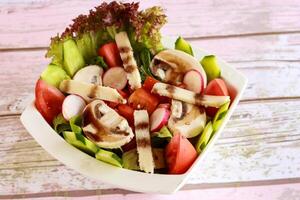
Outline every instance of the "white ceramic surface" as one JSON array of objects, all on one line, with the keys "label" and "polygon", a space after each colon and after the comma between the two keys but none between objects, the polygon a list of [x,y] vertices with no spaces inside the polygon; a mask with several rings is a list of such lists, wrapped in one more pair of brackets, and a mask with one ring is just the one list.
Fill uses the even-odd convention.
[{"label": "white ceramic surface", "polygon": [[[212,146],[220,135],[237,105],[246,86],[247,80],[243,75],[224,61],[218,58],[220,66],[222,70],[222,77],[231,85],[236,89],[237,93],[236,97],[230,108],[220,129],[216,132],[204,151],[199,156],[192,166],[185,174],[179,175],[172,175],[150,174],[123,169],[101,162],[70,145],[51,128],[36,109],[33,102],[27,106],[21,116],[21,120],[25,128],[42,147],[54,157],[69,167],[87,176],[113,185],[117,187],[138,192],[155,193],[173,193],[182,187],[191,173],[206,173],[204,172],[193,172],[197,165],[201,165],[203,159],[208,153]],[[194,47],[193,49],[196,58],[200,60],[203,56],[207,54],[205,51],[198,49]],[[164,38],[163,41],[165,47],[174,48],[174,39],[168,39]]]}]

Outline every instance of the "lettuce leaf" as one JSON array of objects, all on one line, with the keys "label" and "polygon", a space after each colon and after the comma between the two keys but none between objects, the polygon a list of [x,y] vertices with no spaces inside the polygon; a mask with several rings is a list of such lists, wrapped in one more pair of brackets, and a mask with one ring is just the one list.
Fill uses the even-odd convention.
[{"label": "lettuce leaf", "polygon": [[87,64],[89,64],[91,59],[94,58],[97,53],[97,49],[103,44],[114,40],[114,35],[120,31],[125,30],[129,33],[134,50],[140,51],[141,49],[146,48],[150,50],[152,54],[155,54],[162,49],[160,29],[166,22],[166,16],[161,7],[152,7],[143,11],[139,11],[139,3],[123,3],[114,1],[110,3],[105,2],[91,10],[88,15],[80,15],[74,19],[72,24],[68,27],[65,30],[62,34],[52,38],[46,57],[52,58],[52,63],[63,67],[63,59],[64,59],[62,47],[62,42],[66,39],[70,37],[75,40]]}]

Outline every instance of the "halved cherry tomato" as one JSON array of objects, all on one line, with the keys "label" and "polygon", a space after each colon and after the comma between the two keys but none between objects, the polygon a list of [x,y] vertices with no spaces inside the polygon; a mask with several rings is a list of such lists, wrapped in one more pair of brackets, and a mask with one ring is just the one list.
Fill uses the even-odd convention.
[{"label": "halved cherry tomato", "polygon": [[[205,94],[209,95],[224,96],[228,96],[229,94],[228,90],[226,86],[226,84],[222,79],[218,78],[217,78],[210,81],[205,90]],[[218,108],[212,107],[207,107],[206,110],[207,115],[211,117],[215,116],[218,110]]]},{"label": "halved cherry tomato", "polygon": [[155,83],[156,83],[160,82],[154,78],[150,76],[147,76],[147,77],[144,82],[143,84],[143,88],[146,89],[146,90],[151,92],[152,89]]},{"label": "halved cherry tomato", "polygon": [[111,67],[122,66],[122,62],[118,48],[115,42],[112,42],[105,44],[100,47],[98,51],[98,55],[103,57],[105,62],[106,62],[109,67]]},{"label": "halved cherry tomato", "polygon": [[35,87],[35,105],[38,110],[49,124],[52,124],[53,119],[60,113],[61,113],[62,108],[62,104],[64,100],[65,97],[62,92],[61,92],[56,88],[48,84],[42,80],[38,80]]},{"label": "halved cherry tomato", "polygon": [[173,174],[181,174],[186,172],[190,167],[193,163],[197,157],[197,153],[194,147],[189,141],[188,139],[178,133],[174,135],[174,136],[169,143],[166,148],[165,154],[166,160],[168,167],[168,173]]},{"label": "halved cherry tomato", "polygon": [[226,83],[224,82],[225,81],[219,78],[217,78],[215,79],[211,81],[210,81],[205,90],[205,94],[210,95],[227,96],[229,95],[228,90],[226,86]]},{"label": "halved cherry tomato", "polygon": [[117,107],[118,113],[122,116],[126,118],[129,123],[129,124],[133,125],[134,121],[134,109],[128,105],[124,104],[119,104]]},{"label": "halved cherry tomato", "polygon": [[135,90],[130,96],[128,100],[129,105],[130,105],[135,109],[145,109],[147,110],[149,115],[154,111],[157,106],[159,102],[159,101],[158,97],[154,95],[142,88],[138,88],[140,89]]}]

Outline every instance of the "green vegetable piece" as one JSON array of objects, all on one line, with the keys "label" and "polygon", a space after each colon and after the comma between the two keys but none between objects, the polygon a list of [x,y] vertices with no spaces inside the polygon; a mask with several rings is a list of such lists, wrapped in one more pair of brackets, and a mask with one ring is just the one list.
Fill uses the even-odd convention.
[{"label": "green vegetable piece", "polygon": [[64,68],[68,74],[68,76],[69,74],[72,78],[76,72],[80,69],[85,66],[85,62],[83,57],[78,48],[74,40],[70,39],[69,39],[65,41],[64,41],[63,45],[64,61]]},{"label": "green vegetable piece", "polygon": [[88,154],[92,156],[96,156],[95,155],[99,148],[96,145],[81,134],[72,132],[70,131],[64,131],[63,134],[64,137],[67,142],[73,146]]},{"label": "green vegetable piece", "polygon": [[62,114],[60,114],[56,116],[53,120],[53,128],[58,134],[62,134],[65,131],[70,131],[71,129],[70,125],[69,124],[64,118]]},{"label": "green vegetable piece", "polygon": [[182,51],[193,56],[194,55],[193,52],[191,45],[185,40],[181,37],[178,37],[175,43],[175,49]]},{"label": "green vegetable piece", "polygon": [[156,148],[165,147],[171,139],[172,138],[172,134],[166,126],[164,126],[159,130],[161,131],[157,132],[151,133],[151,142],[153,147],[158,147]]},{"label": "green vegetable piece", "polygon": [[197,153],[201,153],[203,151],[207,144],[213,133],[213,126],[211,121],[207,123],[200,137],[199,138],[199,139],[196,144],[196,147]]},{"label": "green vegetable piece", "polygon": [[99,56],[95,56],[97,57],[92,58],[89,63],[91,65],[96,65],[101,66],[103,69],[107,69],[108,67],[103,58],[104,57]]},{"label": "green vegetable piece", "polygon": [[230,103],[231,102],[229,102],[225,104],[220,107],[217,112],[213,120],[213,127],[214,131],[217,131],[222,124],[223,121],[227,113]]},{"label": "green vegetable piece", "polygon": [[41,77],[42,80],[46,81],[46,83],[47,83],[57,88],[58,88],[61,81],[63,80],[70,79],[70,78],[64,70],[64,69],[59,66],[53,64],[49,64],[47,68],[42,72]]},{"label": "green vegetable piece", "polygon": [[124,153],[123,154],[122,158],[123,162],[123,167],[127,169],[134,170],[140,170],[139,164],[138,161],[138,156],[136,148],[134,149],[132,149]]},{"label": "green vegetable piece", "polygon": [[85,62],[90,64],[90,62],[93,58],[97,56],[96,48],[95,47],[89,33],[86,33],[84,34],[76,40],[76,42],[78,49],[80,53],[83,57],[84,58]]},{"label": "green vegetable piece", "polygon": [[205,71],[207,76],[208,81],[210,81],[221,76],[221,70],[218,64],[217,58],[213,55],[207,55],[209,56],[205,56],[201,61],[201,64]]},{"label": "green vegetable piece", "polygon": [[51,41],[50,46],[47,52],[46,57],[48,58],[52,58],[51,64],[52,63],[59,66],[63,66],[63,44],[61,38],[58,37],[60,36],[56,36],[56,37],[51,38]]},{"label": "green vegetable piece", "polygon": [[95,156],[96,156],[96,159],[107,163],[115,166],[123,168],[122,167],[122,159],[114,153],[113,152],[101,149],[99,149]]},{"label": "green vegetable piece", "polygon": [[82,123],[82,117],[79,115],[75,115],[77,116],[72,117],[69,121],[71,129],[74,133],[82,134],[82,128],[81,128],[83,124]]},{"label": "green vegetable piece", "polygon": [[136,61],[140,62],[141,67],[140,65],[139,70],[140,72],[142,77],[142,81],[144,81],[147,76],[153,76],[150,69],[151,57],[151,53],[149,49],[145,48],[143,48],[139,54],[139,59]]}]

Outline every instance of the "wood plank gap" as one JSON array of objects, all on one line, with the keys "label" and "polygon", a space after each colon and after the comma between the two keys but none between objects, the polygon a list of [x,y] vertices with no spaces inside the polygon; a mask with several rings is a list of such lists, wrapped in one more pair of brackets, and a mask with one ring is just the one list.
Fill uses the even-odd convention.
[{"label": "wood plank gap", "polygon": [[290,96],[288,97],[275,97],[261,98],[245,99],[240,100],[239,104],[240,103],[244,103],[242,104],[249,103],[255,103],[264,101],[269,102],[276,102],[284,100],[287,101],[298,101],[300,98],[300,96]]},{"label": "wood plank gap", "polygon": [[47,47],[21,47],[19,48],[0,48],[0,52],[8,52],[23,51],[37,51],[46,50],[49,48]]}]

